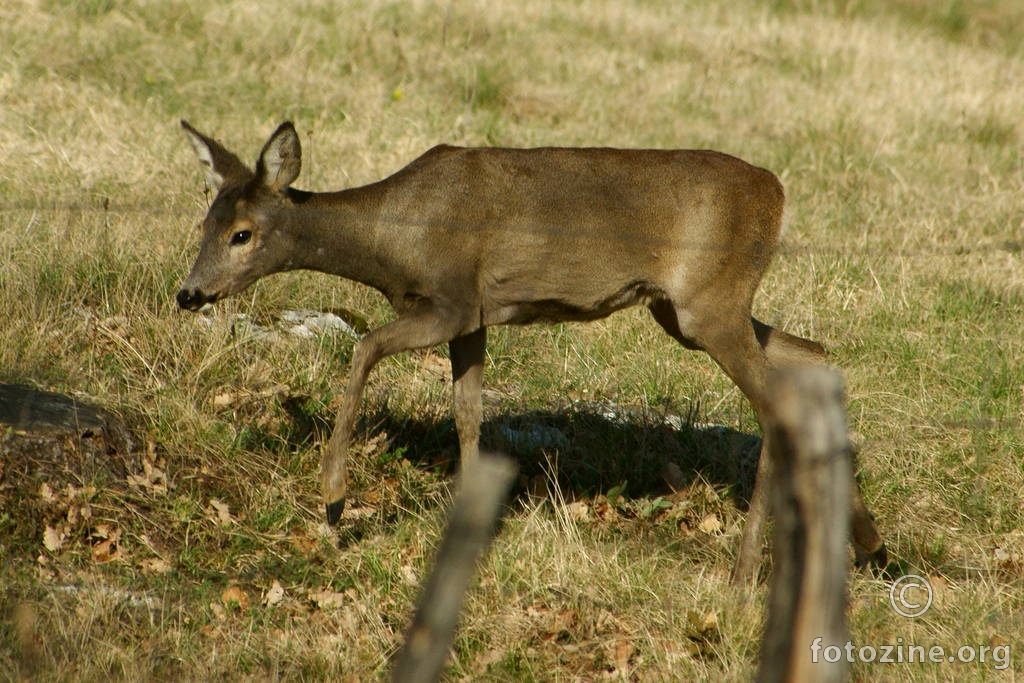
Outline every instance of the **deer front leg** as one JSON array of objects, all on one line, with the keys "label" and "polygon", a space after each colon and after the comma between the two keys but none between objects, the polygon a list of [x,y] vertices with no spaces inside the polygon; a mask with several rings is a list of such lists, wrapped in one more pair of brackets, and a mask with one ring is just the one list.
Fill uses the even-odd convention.
[{"label": "deer front leg", "polygon": [[367,377],[374,364],[381,358],[371,333],[357,344],[354,351],[348,383],[343,399],[336,418],[334,429],[322,457],[320,477],[321,489],[325,505],[327,521],[331,526],[338,522],[344,509],[348,478],[347,455],[358,409]]},{"label": "deer front leg", "polygon": [[398,352],[437,345],[453,339],[463,327],[460,317],[450,310],[440,307],[428,299],[422,299],[412,308],[407,310],[396,320],[367,334],[355,347],[346,392],[337,416],[334,431],[323,455],[321,466],[321,487],[328,523],[336,524],[341,517],[347,492],[347,454],[367,376],[375,365],[383,358]]},{"label": "deer front leg", "polygon": [[864,503],[858,483],[854,477],[851,486],[851,538],[855,553],[855,560],[858,568],[862,568],[884,570],[888,562],[887,549],[878,530],[873,516]]},{"label": "deer front leg", "polygon": [[731,578],[733,585],[751,584],[755,579],[761,558],[764,539],[764,531],[770,511],[769,488],[772,484],[773,470],[767,432],[763,432],[762,441],[752,494],[749,503],[747,519],[743,527],[739,548]]},{"label": "deer front leg", "polygon": [[482,415],[482,389],[483,369],[486,341],[486,328],[481,328],[473,333],[454,339],[449,343],[453,380],[453,409],[460,449],[460,465],[463,470],[477,462],[479,455],[479,440]]}]

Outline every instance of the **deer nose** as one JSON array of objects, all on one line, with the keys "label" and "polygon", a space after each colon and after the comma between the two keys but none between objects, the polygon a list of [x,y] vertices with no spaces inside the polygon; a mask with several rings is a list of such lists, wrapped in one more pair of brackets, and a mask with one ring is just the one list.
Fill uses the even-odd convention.
[{"label": "deer nose", "polygon": [[194,311],[200,308],[213,298],[206,295],[199,289],[181,289],[178,293],[176,297],[177,302],[180,308]]}]

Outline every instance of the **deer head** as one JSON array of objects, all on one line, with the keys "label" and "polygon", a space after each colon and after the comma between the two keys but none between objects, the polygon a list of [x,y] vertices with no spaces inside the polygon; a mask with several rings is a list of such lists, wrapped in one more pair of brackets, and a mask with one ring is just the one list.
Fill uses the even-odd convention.
[{"label": "deer head", "polygon": [[291,268],[294,240],[282,226],[282,216],[294,201],[289,195],[290,184],[298,177],[301,166],[301,151],[298,137],[291,122],[285,122],[272,134],[260,153],[254,172],[216,141],[202,134],[184,120],[182,124],[205,172],[208,185],[216,194],[203,223],[199,255],[177,295],[179,307],[195,311],[210,303],[243,290],[262,276]]}]

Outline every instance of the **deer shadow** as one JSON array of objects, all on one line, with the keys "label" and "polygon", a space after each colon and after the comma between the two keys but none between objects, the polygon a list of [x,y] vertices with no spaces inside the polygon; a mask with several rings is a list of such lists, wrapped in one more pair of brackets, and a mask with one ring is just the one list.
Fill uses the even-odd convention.
[{"label": "deer shadow", "polygon": [[[597,405],[562,409],[506,413],[486,418],[481,425],[481,451],[501,452],[512,458],[519,468],[519,484],[512,495],[521,495],[542,483],[556,482],[566,500],[605,494],[614,489],[631,498],[655,497],[683,489],[703,480],[718,489],[728,489],[738,509],[746,510],[753,486],[761,437],[719,425],[703,424],[684,417]],[[400,453],[415,466],[438,469],[454,475],[459,460],[457,431],[451,418],[408,417],[383,409],[366,414],[359,428],[367,436],[386,431],[389,437],[389,450]]]}]

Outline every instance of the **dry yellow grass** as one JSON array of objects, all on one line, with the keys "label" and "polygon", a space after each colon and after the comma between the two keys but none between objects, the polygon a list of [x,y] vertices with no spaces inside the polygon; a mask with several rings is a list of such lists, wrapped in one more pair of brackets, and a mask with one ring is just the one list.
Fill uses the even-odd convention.
[{"label": "dry yellow grass", "polygon": [[[354,285],[303,273],[269,279],[206,318],[178,314],[172,297],[195,252],[195,223],[206,208],[199,169],[176,123],[183,116],[251,159],[280,119],[295,120],[307,155],[299,186],[320,190],[367,182],[393,171],[435,143],[714,147],[776,171],[789,196],[785,244],[755,304],[759,318],[824,342],[847,377],[864,486],[899,570],[922,574],[936,587],[935,604],[927,616],[908,621],[889,609],[887,581],[858,574],[851,582],[851,629],[857,645],[1010,646],[1010,673],[976,663],[854,665],[854,680],[984,680],[1015,675],[1024,654],[1024,341],[1024,283],[1021,10],[1015,0],[859,2],[621,2],[298,3],[14,0],[0,8],[0,350],[0,379],[83,395],[127,417],[139,432],[139,470],[131,480],[94,470],[41,481],[14,479],[14,461],[0,473],[0,671],[5,679],[71,680],[380,678],[399,641],[441,529],[447,493],[444,464],[455,452],[440,354],[413,354],[385,362],[371,380],[353,479],[361,495],[340,548],[321,525],[316,494],[316,429],[342,384],[351,342],[338,336],[268,343],[231,332],[231,313],[269,316],[284,308],[349,308],[376,325],[390,315],[380,298]],[[763,592],[748,600],[726,583],[741,522],[732,487],[746,472],[742,434],[757,429],[744,400],[708,359],[679,350],[639,310],[586,326],[498,330],[492,335],[487,372],[489,440],[499,446],[503,426],[542,425],[567,435],[569,447],[519,453],[529,487],[543,488],[546,455],[556,464],[563,494],[516,502],[469,600],[449,675],[465,680],[743,680],[754,672],[763,614]],[[690,415],[734,430],[723,435],[664,428],[664,414]],[[670,461],[693,477],[685,492],[669,498],[658,473]],[[634,413],[625,423],[602,419],[593,406],[604,401]]]}]

